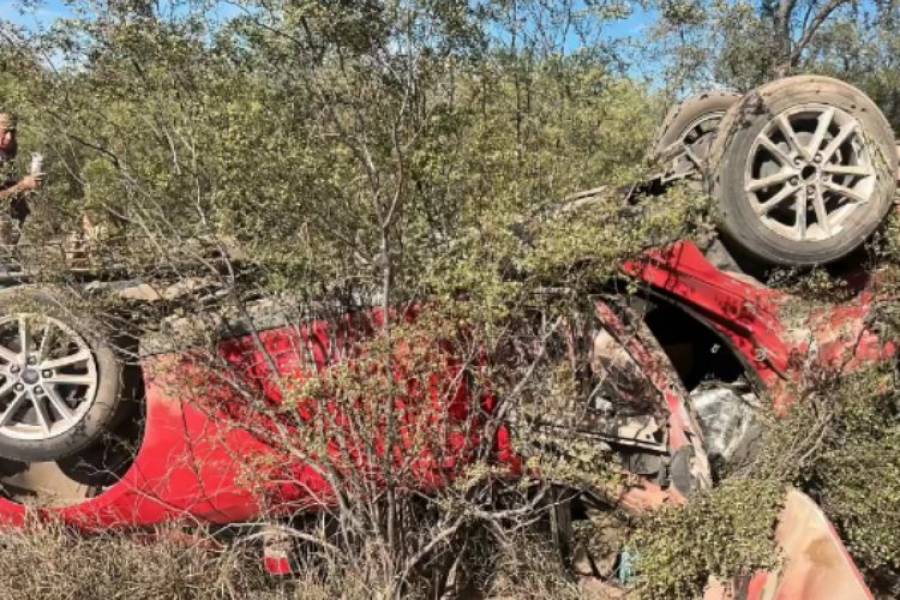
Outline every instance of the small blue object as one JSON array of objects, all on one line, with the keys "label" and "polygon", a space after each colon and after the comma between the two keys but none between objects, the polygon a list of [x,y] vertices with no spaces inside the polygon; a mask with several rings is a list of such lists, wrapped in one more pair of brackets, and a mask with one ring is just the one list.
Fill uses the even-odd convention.
[{"label": "small blue object", "polygon": [[620,584],[625,585],[629,585],[635,577],[635,563],[637,558],[637,554],[633,553],[626,549],[624,549],[620,552],[618,566],[616,573],[616,577]]}]

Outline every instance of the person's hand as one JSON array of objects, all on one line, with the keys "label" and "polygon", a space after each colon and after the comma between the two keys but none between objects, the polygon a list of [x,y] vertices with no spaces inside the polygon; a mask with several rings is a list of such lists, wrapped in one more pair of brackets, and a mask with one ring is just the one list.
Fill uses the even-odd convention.
[{"label": "person's hand", "polygon": [[18,186],[22,191],[34,191],[39,190],[43,182],[43,174],[37,175],[28,175],[21,179]]}]

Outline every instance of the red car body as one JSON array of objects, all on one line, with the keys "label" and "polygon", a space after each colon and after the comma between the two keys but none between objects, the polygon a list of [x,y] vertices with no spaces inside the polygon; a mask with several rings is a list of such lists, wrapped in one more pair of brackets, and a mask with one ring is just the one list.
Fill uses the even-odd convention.
[{"label": "red car body", "polygon": [[[120,480],[100,494],[76,504],[38,510],[84,529],[147,526],[185,518],[217,524],[251,521],[270,511],[291,511],[329,504],[334,494],[316,465],[288,459],[258,434],[250,431],[233,412],[234,392],[224,383],[210,386],[208,377],[186,354],[156,354],[143,359],[146,411],[143,441],[130,467]],[[845,370],[888,359],[896,353],[893,344],[884,342],[866,326],[874,292],[871,280],[859,280],[860,292],[845,304],[823,307],[811,314],[792,311],[797,298],[764,286],[746,276],[725,272],[713,266],[695,244],[684,242],[622,265],[625,273],[641,282],[649,291],[673,303],[719,335],[783,409],[793,401],[790,387],[811,364]],[[302,382],[341,358],[334,341],[353,334],[350,327],[335,335],[342,325],[317,320],[301,326],[285,326],[221,343],[221,356],[261,383],[274,367],[283,377]],[[629,349],[658,389],[664,392],[669,411],[669,445],[673,452],[685,445],[696,444],[699,434],[685,408],[686,400],[665,357],[637,339]],[[433,424],[440,418],[462,423],[468,419],[469,392],[459,375],[460,367],[449,361],[443,376],[457,382],[448,401],[447,386],[439,380],[409,394],[409,404],[422,403],[413,418]],[[414,468],[417,480],[426,488],[445,484],[460,461],[465,463],[470,433],[460,430],[440,438],[448,452],[431,455],[426,449]],[[622,502],[636,511],[666,502],[683,500],[682,494],[649,482],[623,492]],[[0,518],[11,524],[23,524],[28,507],[0,498]],[[498,461],[518,466],[508,442],[508,433],[502,426],[497,432]],[[602,302],[597,305],[597,317],[614,333],[618,324],[614,313]],[[279,390],[262,383],[262,390],[273,402],[280,402]],[[766,574],[754,578],[758,593],[747,597],[762,597]],[[858,573],[841,545],[840,550],[858,579]],[[255,465],[249,479],[247,464]]]}]

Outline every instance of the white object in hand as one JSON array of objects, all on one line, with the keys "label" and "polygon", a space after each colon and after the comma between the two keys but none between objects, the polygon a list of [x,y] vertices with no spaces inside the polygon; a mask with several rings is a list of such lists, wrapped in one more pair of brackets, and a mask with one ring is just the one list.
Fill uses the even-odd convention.
[{"label": "white object in hand", "polygon": [[43,174],[43,155],[39,153],[33,153],[31,161],[30,172],[31,175],[36,176]]}]

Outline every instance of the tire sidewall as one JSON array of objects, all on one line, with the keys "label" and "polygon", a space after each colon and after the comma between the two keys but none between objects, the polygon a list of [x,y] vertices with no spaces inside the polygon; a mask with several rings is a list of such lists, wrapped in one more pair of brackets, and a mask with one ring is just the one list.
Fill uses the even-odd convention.
[{"label": "tire sidewall", "polygon": [[722,90],[701,93],[691,97],[675,106],[667,113],[657,138],[653,153],[653,157],[658,157],[672,144],[682,138],[689,126],[705,115],[716,113],[726,114],[728,110],[740,100],[741,96],[733,92]]},{"label": "tire sidewall", "polygon": [[[862,244],[880,225],[893,203],[897,157],[890,125],[876,105],[862,92],[843,82],[826,77],[800,76],[776,81],[755,90],[730,109],[722,123],[724,135],[719,136],[711,153],[712,184],[711,190],[719,205],[719,221],[723,235],[751,255],[772,264],[791,266],[808,266],[831,262],[844,256]],[[876,171],[876,184],[868,206],[851,214],[838,235],[826,240],[799,242],[784,237],[765,226],[755,213],[744,190],[746,162],[757,136],[775,116],[787,109],[806,104],[817,104],[839,108],[857,119],[871,144],[869,148]]]},{"label": "tire sidewall", "polygon": [[72,308],[77,300],[60,290],[31,287],[21,287],[0,291],[0,316],[19,312],[44,314],[62,321],[86,341],[96,362],[98,384],[91,406],[80,422],[76,426],[53,437],[43,440],[24,440],[11,438],[0,433],[0,456],[25,462],[57,460],[73,455],[99,441],[120,419],[123,405],[124,375],[122,364],[104,334],[104,329],[94,320],[76,313]]}]

